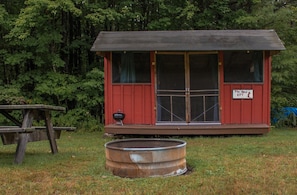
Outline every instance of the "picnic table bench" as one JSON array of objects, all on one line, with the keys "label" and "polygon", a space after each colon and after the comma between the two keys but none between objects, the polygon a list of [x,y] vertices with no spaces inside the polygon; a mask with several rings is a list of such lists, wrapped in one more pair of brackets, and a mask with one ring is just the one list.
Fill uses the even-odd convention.
[{"label": "picnic table bench", "polygon": [[0,126],[0,133],[24,133],[28,132],[27,133],[32,132],[36,129],[32,127],[30,128],[14,127],[6,127]]},{"label": "picnic table bench", "polygon": [[[67,110],[63,107],[41,104],[26,104],[24,105],[0,105],[0,113],[15,124],[17,126],[0,126],[0,133],[2,140],[3,144],[17,144],[15,156],[14,163],[19,164],[23,161],[25,154],[26,146],[28,142],[33,141],[48,140],[50,144],[51,152],[54,154],[58,152],[56,138],[59,138],[61,130],[71,131],[75,130],[75,127],[53,127],[51,119],[51,111],[60,111],[64,112]],[[14,110],[21,111],[23,115],[23,117],[21,121],[16,118],[9,113]],[[42,120],[45,122],[45,126],[33,126],[33,120]],[[41,136],[43,131],[44,134],[45,132],[45,136]]]}]

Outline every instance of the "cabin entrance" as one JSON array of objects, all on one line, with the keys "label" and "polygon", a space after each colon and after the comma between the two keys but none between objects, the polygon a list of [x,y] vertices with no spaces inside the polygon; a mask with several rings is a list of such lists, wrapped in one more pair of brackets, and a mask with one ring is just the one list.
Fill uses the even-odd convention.
[{"label": "cabin entrance", "polygon": [[157,124],[187,124],[185,125],[198,124],[219,123],[219,108],[218,101],[219,97],[218,80],[218,53],[175,52],[158,52],[156,55],[156,92]]}]

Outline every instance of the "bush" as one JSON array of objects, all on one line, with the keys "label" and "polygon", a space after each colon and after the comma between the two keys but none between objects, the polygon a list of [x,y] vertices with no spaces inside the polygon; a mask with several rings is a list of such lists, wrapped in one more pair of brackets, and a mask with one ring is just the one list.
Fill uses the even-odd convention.
[{"label": "bush", "polygon": [[297,127],[297,118],[295,114],[294,113],[290,113],[287,117],[284,117],[277,121],[276,126],[279,127]]},{"label": "bush", "polygon": [[281,109],[280,109],[277,111],[275,110],[272,112],[274,116],[273,120],[272,120],[277,127],[296,127],[297,125],[297,108],[295,107],[285,107]]},{"label": "bush", "polygon": [[103,129],[103,125],[101,124],[99,119],[97,119],[92,115],[91,115],[89,111],[83,108],[77,108],[70,110],[65,114],[61,115],[60,113],[56,113],[59,115],[53,116],[53,123],[59,126],[75,126],[78,130],[83,131],[91,132],[94,131],[100,131]]}]

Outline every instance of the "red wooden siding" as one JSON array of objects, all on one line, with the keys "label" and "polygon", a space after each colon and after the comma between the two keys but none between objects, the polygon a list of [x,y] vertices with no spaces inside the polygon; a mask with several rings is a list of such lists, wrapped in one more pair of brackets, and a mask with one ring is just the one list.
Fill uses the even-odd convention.
[{"label": "red wooden siding", "polygon": [[111,54],[110,52],[106,52],[105,54],[104,63],[104,111],[105,125],[107,124],[111,124],[113,119],[112,118],[112,106],[110,101],[108,100],[112,97],[111,82],[111,61],[110,63],[111,58]]},{"label": "red wooden siding", "polygon": [[[221,124],[265,124],[270,125],[270,88],[271,70],[270,63],[271,59],[268,52],[265,53],[264,70],[264,83],[224,83],[224,77],[222,69],[220,72],[220,85],[221,117]],[[253,99],[232,99],[232,91],[235,89],[253,89]],[[220,62],[223,63],[222,57],[224,56],[220,55]]]},{"label": "red wooden siding", "polygon": [[[264,79],[263,83],[224,83],[224,75],[223,52],[219,52],[219,74],[220,118],[221,124],[265,124],[270,125],[270,90],[271,86],[270,82],[271,78],[271,58],[269,52],[265,52],[264,71]],[[154,125],[156,120],[155,106],[155,56],[154,52],[151,52],[151,83],[118,84],[112,84],[111,79],[112,79],[111,70],[111,53],[107,52],[105,56],[105,64],[104,68],[105,78],[105,125],[114,124],[115,122],[112,117],[113,113],[119,110],[125,113],[126,117],[124,120],[124,124],[145,124]],[[253,89],[253,99],[232,99],[232,93],[233,89]]]},{"label": "red wooden siding", "polygon": [[[155,104],[154,95],[154,75],[153,70],[151,78],[152,82],[143,84],[144,83],[122,84],[118,83],[113,85],[111,79],[112,77],[111,72],[112,72],[111,68],[110,53],[107,53],[105,57],[105,94],[105,125],[116,123],[115,122],[112,117],[112,114],[118,111],[124,112],[126,116],[124,120],[124,124],[155,124],[155,115],[154,108]],[[155,55],[151,55],[151,61],[154,62],[153,56]]]},{"label": "red wooden siding", "polygon": [[[151,84],[127,84],[123,85],[112,85],[112,93],[113,95],[109,101],[112,106],[112,113],[111,114],[120,110],[126,114],[124,121],[125,124],[151,124],[151,109],[152,111],[151,104],[152,100],[151,99]],[[113,123],[110,120],[109,123]]]}]

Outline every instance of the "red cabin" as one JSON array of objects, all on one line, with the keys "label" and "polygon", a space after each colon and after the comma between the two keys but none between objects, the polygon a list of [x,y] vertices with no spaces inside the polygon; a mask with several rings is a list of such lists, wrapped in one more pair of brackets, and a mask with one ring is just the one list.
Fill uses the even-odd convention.
[{"label": "red cabin", "polygon": [[114,134],[178,135],[244,134],[264,134],[270,131],[270,113],[271,61],[272,55],[285,48],[274,30],[193,30],[191,31],[150,31],[100,32],[91,49],[104,57],[105,85],[105,133]]}]

